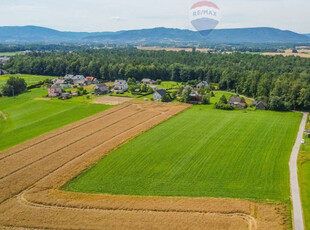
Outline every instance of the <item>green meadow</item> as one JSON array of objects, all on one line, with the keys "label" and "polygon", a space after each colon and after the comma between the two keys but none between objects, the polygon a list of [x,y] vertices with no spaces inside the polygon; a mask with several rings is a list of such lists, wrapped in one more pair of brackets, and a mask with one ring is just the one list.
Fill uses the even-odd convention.
[{"label": "green meadow", "polygon": [[[288,164],[291,151],[295,141],[302,115],[298,113],[283,113],[267,111],[228,111],[216,110],[210,106],[196,106],[159,125],[122,146],[66,184],[62,189],[76,192],[152,196],[222,197],[237,198],[290,203],[289,172]],[[223,94],[216,94],[218,98]]]},{"label": "green meadow", "polygon": [[27,85],[30,85],[38,83],[40,81],[46,80],[49,79],[51,80],[57,77],[52,76],[48,76],[32,75],[19,74],[16,74],[14,75],[8,75],[0,76],[0,87],[1,87],[6,84],[6,83],[10,76],[17,77],[25,79]]},{"label": "green meadow", "polygon": [[[305,222],[306,226],[306,229],[310,229],[310,137],[309,139],[307,135],[304,135],[305,140],[305,144],[302,144],[300,151],[299,159],[298,164],[299,179],[301,195],[302,202]],[[306,128],[308,130],[310,130],[310,121],[309,119]]]},{"label": "green meadow", "polygon": [[75,100],[62,101],[56,98],[52,100],[46,101],[36,100],[36,98],[41,98],[47,95],[47,91],[46,88],[38,88],[14,97],[4,97],[0,98],[0,110],[4,115],[4,116],[0,114],[0,150],[3,150],[47,132],[89,116],[109,108],[112,106],[104,105],[97,105],[91,104],[86,100],[81,100],[73,99]]}]

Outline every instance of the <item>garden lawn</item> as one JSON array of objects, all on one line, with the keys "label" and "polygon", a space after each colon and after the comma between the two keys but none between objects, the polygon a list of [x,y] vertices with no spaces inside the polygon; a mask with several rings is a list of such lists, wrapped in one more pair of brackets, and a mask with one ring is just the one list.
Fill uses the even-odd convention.
[{"label": "garden lawn", "polygon": [[39,88],[15,97],[6,97],[0,98],[0,111],[2,111],[7,119],[0,115],[0,151],[30,139],[47,132],[89,116],[110,108],[112,106],[104,105],[95,105],[88,103],[86,101],[79,101],[75,99],[72,100],[62,101],[56,98],[50,101],[44,101],[34,100],[34,98],[39,98],[47,94],[46,88]]},{"label": "garden lawn", "polygon": [[212,106],[195,106],[156,127],[127,143],[66,184],[62,189],[76,192],[155,196],[221,197],[239,198],[290,203],[289,171],[288,164],[292,148],[295,141],[302,115],[298,113],[284,113],[265,111],[225,111],[212,109]]},{"label": "garden lawn", "polygon": [[25,79],[27,85],[31,85],[36,84],[41,81],[49,79],[51,80],[57,77],[51,76],[47,76],[33,75],[17,74],[15,75],[8,75],[0,76],[0,87],[1,87],[6,84],[6,83],[10,76],[15,77],[19,77]]},{"label": "garden lawn", "polygon": [[156,86],[160,89],[177,89],[182,88],[183,84],[178,82],[172,81],[162,81],[160,85],[158,85]]},{"label": "garden lawn", "polygon": [[[299,179],[303,209],[305,223],[306,225],[306,229],[310,229],[310,137],[309,139],[307,135],[303,135],[306,142],[305,144],[302,144],[299,155],[298,166]],[[310,130],[310,121],[309,119],[306,128],[308,130]]]}]

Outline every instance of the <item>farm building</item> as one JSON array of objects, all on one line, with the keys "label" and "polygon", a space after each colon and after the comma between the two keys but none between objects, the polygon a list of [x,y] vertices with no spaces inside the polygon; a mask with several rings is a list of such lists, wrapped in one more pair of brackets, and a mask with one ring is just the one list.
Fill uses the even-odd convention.
[{"label": "farm building", "polygon": [[247,107],[246,103],[242,102],[241,98],[238,96],[231,96],[228,103],[229,105],[234,107],[243,109]]},{"label": "farm building", "polygon": [[190,99],[189,103],[194,104],[201,104],[202,100],[202,96],[195,91],[193,90],[190,95]]},{"label": "farm building", "polygon": [[62,93],[62,89],[61,87],[57,85],[52,85],[54,86],[48,87],[48,96],[51,97],[57,97],[61,95]]},{"label": "farm building", "polygon": [[126,80],[115,80],[114,85],[114,90],[126,91],[128,89],[128,85]]},{"label": "farm building", "polygon": [[87,85],[92,84],[97,84],[98,82],[97,78],[90,76],[89,76],[85,78],[85,82]]},{"label": "farm building", "polygon": [[159,101],[162,100],[163,96],[165,96],[167,94],[166,90],[162,89],[155,91],[154,95],[153,93],[153,98],[155,101]]},{"label": "farm building", "polygon": [[256,106],[256,109],[261,110],[266,110],[267,108],[267,103],[264,101],[257,101],[259,102],[255,101],[254,100],[253,105]]},{"label": "farm building", "polygon": [[95,94],[100,95],[106,94],[110,92],[110,90],[108,86],[106,84],[102,83],[103,84],[97,84],[94,88]]},{"label": "farm building", "polygon": [[196,89],[197,87],[198,89],[202,87],[206,87],[210,85],[209,84],[207,81],[203,81],[196,85]]}]

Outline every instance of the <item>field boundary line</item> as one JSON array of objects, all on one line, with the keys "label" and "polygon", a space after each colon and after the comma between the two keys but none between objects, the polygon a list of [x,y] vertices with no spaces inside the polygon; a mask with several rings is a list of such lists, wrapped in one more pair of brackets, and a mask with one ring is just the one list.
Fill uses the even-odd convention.
[{"label": "field boundary line", "polygon": [[[25,147],[21,149],[7,155],[3,157],[1,157],[1,150],[0,153],[0,160],[2,160],[14,155],[20,152],[25,150],[42,143],[55,137],[59,136],[60,134],[64,134],[75,129],[83,126],[84,125],[88,124],[88,123],[96,121],[104,117],[112,114],[119,111],[124,109],[128,107],[133,104],[129,104],[125,106],[127,107],[123,107],[116,110],[110,111],[110,113],[104,114],[99,117],[94,119],[90,121],[86,121],[76,126],[66,130],[58,134],[53,135],[40,141]],[[74,124],[75,122],[59,128],[60,129],[70,125]],[[44,135],[54,131],[59,130],[57,129],[56,129],[41,135]],[[85,118],[79,121],[81,122],[85,119],[90,118],[88,117]],[[105,113],[105,111],[102,111],[102,113]],[[2,151],[5,152],[6,150]],[[24,143],[19,143],[22,144]],[[78,120],[77,122],[79,122]],[[30,139],[29,141],[31,141]],[[14,146],[13,147],[14,149]]]},{"label": "field boundary line", "polygon": [[294,229],[297,230],[304,230],[304,222],[302,205],[301,201],[299,184],[298,177],[298,166],[297,164],[299,152],[301,145],[308,115],[308,113],[303,112],[303,117],[301,121],[299,129],[294,146],[292,150],[292,152],[289,164],[290,172],[290,177],[291,197],[293,209],[293,221]]},{"label": "field boundary line", "polygon": [[109,125],[105,127],[95,131],[85,136],[60,148],[38,159],[26,165],[25,166],[13,171],[9,174],[3,175],[5,176],[0,177],[0,180],[5,178],[11,175],[36,163],[43,159],[48,157],[58,152],[59,151],[64,149],[71,145],[76,143],[83,139],[91,136],[98,132],[99,132],[112,126],[118,123],[119,122],[129,118],[141,112],[139,111],[135,113],[130,115]]}]

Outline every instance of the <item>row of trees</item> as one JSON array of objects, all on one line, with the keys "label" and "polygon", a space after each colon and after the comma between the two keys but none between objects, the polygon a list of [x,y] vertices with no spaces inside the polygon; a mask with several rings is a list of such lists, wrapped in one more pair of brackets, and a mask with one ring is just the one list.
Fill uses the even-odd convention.
[{"label": "row of trees", "polygon": [[310,59],[295,57],[269,56],[253,55],[237,53],[229,54],[209,54],[193,52],[144,51],[132,49],[105,49],[103,50],[93,50],[70,52],[32,53],[15,57],[4,67],[12,73],[21,73],[62,76],[68,73],[90,75],[94,76],[104,81],[112,81],[116,79],[121,79],[134,78],[138,80],[146,78],[184,82],[196,80],[205,80],[219,84],[219,89],[232,91],[241,94],[258,99],[264,99],[269,102],[270,107],[278,110],[301,109],[310,109]]}]

